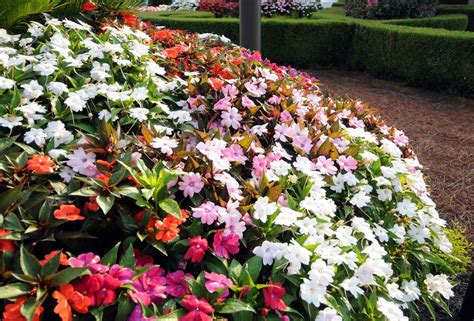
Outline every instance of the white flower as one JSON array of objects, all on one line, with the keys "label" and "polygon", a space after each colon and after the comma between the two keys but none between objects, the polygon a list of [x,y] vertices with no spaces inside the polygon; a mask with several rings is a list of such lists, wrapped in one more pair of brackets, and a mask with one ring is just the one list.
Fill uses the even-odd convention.
[{"label": "white flower", "polygon": [[42,86],[35,80],[31,80],[28,84],[24,84],[20,87],[24,89],[23,93],[23,96],[27,99],[35,99],[39,97],[43,94],[43,86]]},{"label": "white flower", "polygon": [[172,111],[168,112],[168,118],[171,119],[175,120],[180,124],[192,121],[192,118],[189,112],[183,110],[179,110],[177,111]]},{"label": "white flower", "polygon": [[418,225],[411,225],[408,234],[412,240],[416,241],[421,244],[425,243],[425,239],[429,238],[430,236],[430,232],[428,228]]},{"label": "white flower", "polygon": [[98,117],[101,120],[105,120],[106,122],[110,120],[112,116],[112,115],[109,110],[104,109],[99,112]]},{"label": "white flower", "polygon": [[56,147],[64,143],[68,143],[72,141],[74,138],[72,134],[72,133],[65,129],[65,125],[60,121],[51,121],[53,122],[49,122],[45,130],[44,131],[46,134],[48,139],[54,138],[54,146]]},{"label": "white flower", "polygon": [[270,165],[272,171],[278,176],[287,176],[289,173],[290,168],[291,170],[291,165],[283,160],[276,160],[278,161],[273,161]]},{"label": "white flower", "polygon": [[0,126],[3,127],[9,128],[10,130],[17,126],[21,126],[23,118],[24,117],[12,115],[5,115],[0,118]]},{"label": "white flower", "polygon": [[281,259],[283,254],[282,251],[282,244],[269,242],[270,241],[264,241],[261,246],[258,246],[254,248],[253,253],[259,257],[263,258],[263,264],[266,265],[271,265],[275,259]]},{"label": "white flower", "polygon": [[16,108],[18,110],[22,112],[24,117],[28,120],[29,124],[33,124],[35,120],[43,119],[44,117],[43,115],[39,115],[37,114],[42,114],[46,112],[46,108],[43,106],[35,102],[32,102],[27,104]]},{"label": "white flower", "polygon": [[402,300],[404,296],[404,293],[399,289],[399,285],[396,283],[388,283],[387,286],[388,293],[390,297],[399,301],[403,301]]},{"label": "white flower", "polygon": [[351,204],[360,208],[362,208],[368,205],[369,204],[371,199],[370,196],[365,193],[366,192],[361,191],[353,195],[353,196],[350,200],[350,202]]},{"label": "white flower", "polygon": [[62,149],[51,149],[48,153],[49,156],[55,159],[59,158],[60,156],[64,156],[64,158],[67,154],[67,151]]},{"label": "white flower", "polygon": [[86,176],[93,176],[97,173],[97,169],[95,164],[96,158],[96,153],[88,153],[81,147],[73,151],[73,153],[66,156],[68,158],[67,165],[69,166],[76,172]]},{"label": "white flower", "polygon": [[145,121],[147,120],[147,116],[149,112],[149,110],[145,108],[131,108],[130,111],[130,116],[135,119],[136,119],[141,122]]},{"label": "white flower", "polygon": [[376,224],[375,226],[374,233],[376,235],[380,242],[388,242],[389,239],[387,231],[382,227],[380,225]]},{"label": "white flower", "polygon": [[340,226],[340,227],[336,229],[335,235],[338,240],[338,244],[341,246],[349,246],[353,245],[357,243],[357,240],[352,234],[353,231],[351,227],[347,226]]},{"label": "white flower", "polygon": [[12,89],[16,82],[13,80],[5,78],[0,76],[0,89]]},{"label": "white flower", "polygon": [[386,188],[384,189],[378,189],[376,190],[378,195],[378,199],[381,201],[390,201],[392,198],[392,192],[390,189]]},{"label": "white flower", "polygon": [[300,287],[301,298],[308,303],[312,303],[315,307],[319,307],[324,300],[325,300],[325,296],[327,289],[325,286],[318,285],[317,283],[308,279],[303,279],[303,282]]},{"label": "white flower", "polygon": [[149,76],[160,75],[165,75],[166,73],[166,72],[165,68],[162,67],[157,64],[153,61],[148,61],[146,64],[146,71]]},{"label": "white flower", "polygon": [[55,66],[49,63],[39,63],[33,67],[33,70],[37,72],[41,75],[44,76],[48,76],[54,73],[58,68]]},{"label": "white flower", "polygon": [[45,141],[45,140],[47,136],[42,129],[35,128],[31,128],[29,131],[25,132],[24,137],[24,142],[30,145],[33,141],[34,142],[40,147],[44,145]]},{"label": "white flower", "polygon": [[294,240],[293,240],[288,246],[284,254],[285,259],[287,259],[289,264],[288,269],[288,274],[297,274],[301,268],[302,265],[309,265],[312,252],[303,247]]},{"label": "white flower", "polygon": [[444,274],[436,275],[432,275],[431,273],[426,276],[424,283],[426,285],[428,293],[431,295],[438,293],[442,296],[447,300],[453,296],[454,296],[454,292],[452,290],[452,286],[448,280],[448,276]]},{"label": "white flower", "polygon": [[259,197],[255,203],[254,204],[253,209],[254,207],[253,217],[254,219],[258,219],[264,223],[267,221],[267,217],[273,214],[278,210],[278,205],[274,202],[269,202],[269,199],[266,195],[265,197]]},{"label": "white flower", "polygon": [[150,144],[153,148],[160,149],[161,152],[169,156],[173,154],[173,148],[175,148],[178,146],[178,142],[174,139],[169,138],[168,136],[165,136],[161,138],[156,136]]},{"label": "white flower", "polygon": [[339,315],[338,315],[337,311],[329,307],[328,307],[321,311],[319,311],[319,312],[317,317],[316,317],[315,321],[341,321],[343,320],[341,316]]},{"label": "white flower", "polygon": [[295,225],[299,227],[299,232],[302,234],[311,234],[313,235],[317,233],[316,225],[320,223],[318,223],[317,219],[313,218],[306,217],[301,220],[296,221]]},{"label": "white flower", "polygon": [[149,48],[149,46],[142,44],[136,41],[135,40],[130,48],[129,48],[132,55],[138,58],[142,57],[144,55],[148,54]]},{"label": "white flower", "polygon": [[74,112],[79,112],[83,110],[86,107],[87,103],[83,96],[80,93],[76,92],[73,92],[69,93],[68,97],[64,102],[64,104],[70,108]]},{"label": "white flower", "polygon": [[61,94],[69,92],[67,85],[61,82],[60,82],[53,81],[48,84],[47,88],[56,95],[61,95]]},{"label": "white flower", "polygon": [[328,286],[329,285],[333,282],[333,278],[335,274],[334,267],[330,265],[327,265],[325,261],[321,259],[318,259],[318,260],[312,263],[310,272],[309,273],[309,278],[313,281],[320,285],[324,286]]},{"label": "white flower", "polygon": [[453,248],[453,246],[452,244],[444,233],[440,232],[436,233],[438,234],[437,237],[434,238],[434,242],[438,248],[442,251],[446,253],[451,253]]},{"label": "white flower", "polygon": [[352,223],[351,225],[353,229],[357,232],[364,234],[365,238],[372,241],[375,240],[375,236],[371,227],[365,220],[364,218],[360,217],[355,217],[352,219]]},{"label": "white flower", "polygon": [[393,225],[395,226],[388,230],[396,235],[395,241],[401,244],[405,239],[406,231],[403,225]]},{"label": "white flower", "polygon": [[140,101],[144,100],[148,98],[148,89],[145,87],[139,87],[134,89],[131,95],[131,98],[135,99],[136,101]]},{"label": "white flower", "polygon": [[377,310],[378,310],[386,317],[388,321],[408,321],[409,319],[403,315],[403,311],[399,308],[401,307],[395,303],[388,301],[383,298],[379,297],[377,301]]},{"label": "white flower", "polygon": [[404,280],[402,283],[402,290],[404,291],[403,300],[405,302],[409,302],[417,300],[421,294],[420,290],[416,281],[412,280],[408,281]]},{"label": "white flower", "polygon": [[360,280],[356,277],[355,276],[348,279],[346,279],[340,284],[341,286],[344,290],[349,292],[356,298],[360,295],[364,294],[364,290],[360,287],[359,288]]},{"label": "white flower", "polygon": [[274,222],[276,224],[290,227],[291,226],[295,224],[297,222],[298,218],[302,216],[302,213],[292,210],[291,209],[286,207],[282,207]]},{"label": "white flower", "polygon": [[110,70],[110,66],[106,63],[102,63],[102,64],[96,61],[93,62],[93,67],[90,72],[90,74],[91,78],[99,82],[103,82],[103,81],[112,76],[108,73]]},{"label": "white flower", "polygon": [[405,215],[409,217],[413,217],[415,215],[417,208],[416,204],[412,203],[410,200],[406,199],[405,198],[402,202],[398,202],[397,204],[396,211],[398,211],[400,214]]},{"label": "white flower", "polygon": [[402,156],[402,152],[401,151],[397,146],[397,145],[390,141],[384,138],[384,139],[381,140],[382,145],[381,146],[381,150],[386,153],[394,157],[399,158]]}]

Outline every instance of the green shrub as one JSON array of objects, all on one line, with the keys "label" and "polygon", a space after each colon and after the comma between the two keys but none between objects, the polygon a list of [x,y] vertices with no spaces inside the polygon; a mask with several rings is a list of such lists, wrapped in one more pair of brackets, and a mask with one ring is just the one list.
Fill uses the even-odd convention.
[{"label": "green shrub", "polygon": [[408,18],[417,18],[434,16],[436,11],[434,7],[438,4],[438,0],[345,0],[345,6],[346,14],[353,17],[368,19],[385,19]]},{"label": "green shrub", "polygon": [[136,14],[139,18],[148,20],[152,21],[154,18],[159,17],[171,17],[194,18],[213,18],[214,16],[211,12],[197,11],[191,11],[182,10],[178,11],[156,11],[140,12]]},{"label": "green shrub", "polygon": [[466,31],[468,24],[468,16],[461,14],[453,14],[451,15],[442,15],[429,18],[405,19],[388,20],[383,22],[387,24],[398,25],[402,25],[415,27],[440,28],[450,30]]},{"label": "green shrub", "polygon": [[474,248],[473,244],[467,240],[466,235],[466,231],[459,222],[454,221],[450,223],[450,228],[445,229],[445,233],[453,248],[452,252],[448,255],[440,253],[440,254],[445,256],[445,260],[449,263],[449,265],[456,274],[466,272],[471,262],[471,252]]},{"label": "green shrub", "polygon": [[440,14],[464,14],[468,16],[469,20],[467,30],[472,31],[474,31],[474,6],[472,5],[441,5],[437,7],[437,13]]}]

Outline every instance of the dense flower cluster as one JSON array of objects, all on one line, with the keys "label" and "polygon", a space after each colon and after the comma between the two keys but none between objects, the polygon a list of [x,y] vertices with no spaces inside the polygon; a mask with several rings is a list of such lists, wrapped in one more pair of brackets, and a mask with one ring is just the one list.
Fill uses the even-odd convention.
[{"label": "dense flower cluster", "polygon": [[98,320],[156,320],[160,316],[183,321],[211,320],[218,317],[234,320],[407,320],[416,316],[416,304],[441,303],[453,295],[446,258],[452,248],[423,178],[419,162],[408,146],[406,135],[377,118],[359,101],[333,99],[322,94],[314,77],[262,60],[259,55],[230,44],[225,38],[152,28],[127,15],[121,15],[126,24],[102,24],[100,32],[84,22],[47,18],[44,24],[32,23],[23,35],[12,35],[0,29],[0,274],[3,321],[52,320],[57,313],[62,321],[78,320],[88,312]]},{"label": "dense flower cluster", "polygon": [[271,17],[276,15],[287,16],[297,15],[299,17],[310,17],[314,12],[318,10],[320,5],[320,1],[311,1],[289,0],[261,0],[262,5],[261,9],[262,11],[262,15],[266,17]]},{"label": "dense flower cluster", "polygon": [[198,11],[204,11],[213,13],[217,17],[239,17],[239,2],[232,1],[230,2],[223,0],[199,0]]}]

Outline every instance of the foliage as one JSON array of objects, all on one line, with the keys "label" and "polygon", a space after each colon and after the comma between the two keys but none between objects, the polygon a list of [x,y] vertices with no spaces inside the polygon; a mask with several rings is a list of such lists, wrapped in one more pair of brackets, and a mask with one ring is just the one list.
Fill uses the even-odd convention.
[{"label": "foliage", "polygon": [[[434,89],[451,90],[459,93],[470,94],[474,93],[474,67],[470,62],[474,53],[474,34],[467,32],[451,31],[428,28],[414,28],[407,26],[390,25],[388,21],[378,22],[350,18],[335,14],[326,14],[327,10],[340,9],[333,8],[319,11],[315,18],[308,20],[282,19],[262,19],[262,51],[265,56],[281,63],[305,67],[311,67],[317,65],[344,65],[349,67],[368,71],[380,77],[404,80],[413,85]],[[235,42],[239,41],[238,19],[195,19],[183,17],[154,17],[149,14],[148,19],[160,25],[198,32],[211,32],[223,34]],[[441,16],[412,22],[418,26],[425,23],[431,26],[438,25],[447,28],[461,27],[465,22],[465,16],[445,17]]]},{"label": "foliage", "polygon": [[345,10],[347,15],[358,18],[371,19],[388,19],[411,18],[418,18],[434,16],[438,2],[438,0],[345,0]]},{"label": "foliage", "polygon": [[227,17],[239,17],[239,2],[228,2],[224,0],[211,0],[213,1],[205,0],[199,0],[198,10],[201,11],[210,12],[214,14],[216,18]]},{"label": "foliage", "polygon": [[279,16],[290,16],[307,17],[311,17],[313,13],[320,9],[319,3],[315,1],[305,2],[304,3],[297,0],[262,0],[262,16],[266,17]]},{"label": "foliage", "polygon": [[471,258],[474,246],[466,237],[466,231],[459,222],[455,221],[450,223],[450,228],[446,230],[446,235],[453,246],[452,257],[447,259],[451,268],[457,273],[462,273],[467,272],[468,268],[471,263],[470,256]]},{"label": "foliage", "polygon": [[437,7],[437,13],[440,14],[463,14],[468,16],[469,20],[467,30],[472,31],[470,32],[474,31],[474,7],[471,5],[441,5]]},{"label": "foliage", "polygon": [[4,321],[45,320],[162,320],[196,321],[217,319],[240,320],[416,320],[418,305],[425,304],[431,312],[435,303],[447,310],[445,301],[453,295],[451,277],[456,274],[447,262],[454,259],[451,245],[427,188],[420,165],[405,134],[376,116],[358,100],[344,100],[322,94],[316,79],[290,68],[278,66],[220,36],[159,29],[124,12],[109,12],[89,2],[79,20],[46,18],[45,23],[32,22],[22,36],[1,32],[0,103],[0,297]]},{"label": "foliage", "polygon": [[28,1],[8,0],[4,0],[0,5],[0,28],[10,28],[16,23],[20,21],[25,19],[30,16],[46,12],[51,12],[61,4],[61,0],[34,0]]}]

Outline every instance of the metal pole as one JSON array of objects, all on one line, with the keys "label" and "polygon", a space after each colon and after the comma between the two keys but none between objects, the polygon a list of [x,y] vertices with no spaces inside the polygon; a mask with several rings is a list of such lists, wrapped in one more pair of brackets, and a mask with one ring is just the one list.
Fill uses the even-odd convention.
[{"label": "metal pole", "polygon": [[240,24],[240,46],[253,50],[261,51],[261,0],[239,0],[240,4],[239,6]]}]

